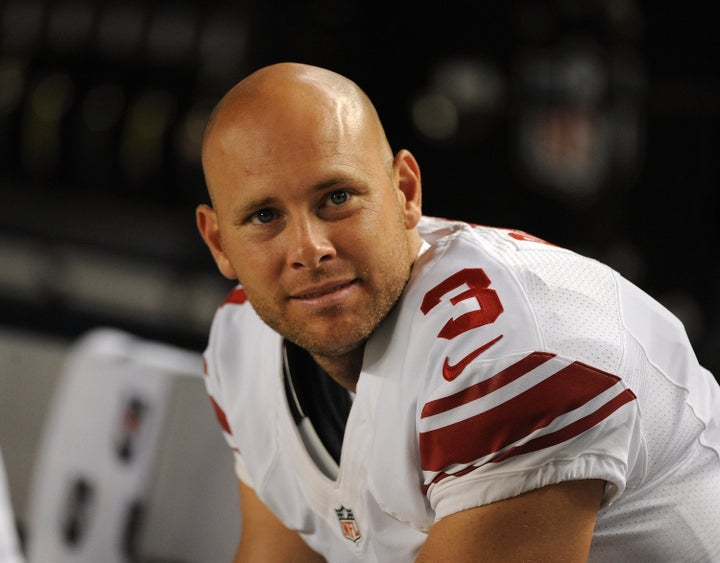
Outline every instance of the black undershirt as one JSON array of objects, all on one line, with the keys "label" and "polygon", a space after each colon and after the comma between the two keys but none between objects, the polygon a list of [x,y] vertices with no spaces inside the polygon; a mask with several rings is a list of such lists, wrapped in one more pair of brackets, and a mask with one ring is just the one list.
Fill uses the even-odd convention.
[{"label": "black undershirt", "polygon": [[285,388],[290,409],[298,425],[304,416],[308,418],[329,454],[339,464],[344,433],[347,419],[352,402],[348,391],[332,379],[312,358],[305,350],[286,340],[284,342],[289,370],[285,370]]}]

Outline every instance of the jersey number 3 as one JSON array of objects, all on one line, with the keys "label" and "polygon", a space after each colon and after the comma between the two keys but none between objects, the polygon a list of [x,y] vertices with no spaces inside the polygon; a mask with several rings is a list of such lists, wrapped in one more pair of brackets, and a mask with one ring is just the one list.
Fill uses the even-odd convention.
[{"label": "jersey number 3", "polygon": [[452,297],[450,301],[453,305],[468,299],[476,299],[480,308],[465,313],[456,318],[449,319],[437,336],[449,340],[467,331],[494,322],[504,310],[496,291],[489,288],[490,280],[483,270],[478,268],[466,268],[455,273],[426,293],[421,306],[422,313],[426,314],[441,302],[441,297],[464,285],[469,288]]}]

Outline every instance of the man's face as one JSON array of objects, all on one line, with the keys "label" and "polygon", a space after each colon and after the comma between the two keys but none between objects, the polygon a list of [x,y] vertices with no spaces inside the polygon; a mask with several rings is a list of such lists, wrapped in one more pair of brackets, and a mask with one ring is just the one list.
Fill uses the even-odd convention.
[{"label": "man's face", "polygon": [[[218,263],[225,276],[239,278],[256,312],[273,329],[312,353],[325,356],[337,356],[360,346],[390,311],[405,287],[417,250],[408,234],[417,222],[409,216],[404,192],[397,187],[408,163],[397,156],[394,163],[369,135],[343,135],[331,121],[313,129],[302,123],[278,123],[272,133],[244,130],[236,136],[231,129],[223,132],[205,159],[206,180],[211,187],[222,258]],[[297,134],[298,130],[313,132]]]}]

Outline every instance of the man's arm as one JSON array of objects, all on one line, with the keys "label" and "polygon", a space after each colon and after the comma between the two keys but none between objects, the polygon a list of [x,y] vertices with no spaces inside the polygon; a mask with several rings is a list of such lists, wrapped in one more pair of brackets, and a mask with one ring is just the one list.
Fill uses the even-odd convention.
[{"label": "man's arm", "polygon": [[492,562],[539,561],[585,562],[588,558],[591,539],[603,493],[604,480],[582,480],[565,482],[530,491],[519,496],[487,505],[459,512],[443,518],[432,527],[417,562],[452,561],[456,563],[484,561]]},{"label": "man's arm", "polygon": [[235,563],[265,563],[269,561],[280,563],[284,562],[305,563],[324,562],[323,558],[311,550],[297,533],[285,527],[269,509],[265,506],[252,489],[238,480],[239,486],[242,518],[240,543],[234,559]]}]

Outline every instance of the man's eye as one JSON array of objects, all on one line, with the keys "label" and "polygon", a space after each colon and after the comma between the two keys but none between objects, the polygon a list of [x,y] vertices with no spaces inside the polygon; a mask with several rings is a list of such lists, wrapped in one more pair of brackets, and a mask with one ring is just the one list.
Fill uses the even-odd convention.
[{"label": "man's eye", "polygon": [[334,205],[340,205],[347,202],[349,195],[346,191],[342,190],[338,190],[333,192],[329,194],[329,201]]},{"label": "man's eye", "polygon": [[253,214],[253,219],[260,223],[265,224],[271,222],[275,217],[275,213],[270,209],[262,209]]}]

